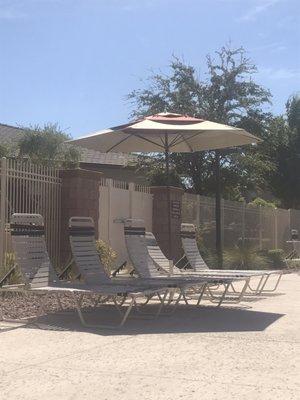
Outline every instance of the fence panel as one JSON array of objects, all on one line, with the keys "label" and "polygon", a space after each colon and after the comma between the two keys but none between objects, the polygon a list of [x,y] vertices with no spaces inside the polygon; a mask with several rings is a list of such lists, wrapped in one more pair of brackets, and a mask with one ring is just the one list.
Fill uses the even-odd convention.
[{"label": "fence panel", "polygon": [[262,240],[261,225],[261,217],[260,208],[258,207],[246,206],[245,208],[244,225],[243,230],[244,228],[244,236],[247,240],[252,242],[254,246],[258,248],[262,248],[263,244]]},{"label": "fence panel", "polygon": [[[290,231],[292,227],[293,217],[289,210],[280,209],[276,209],[276,226],[277,248],[282,248],[280,249],[288,250],[289,248],[289,244],[288,246],[287,241],[291,239],[291,233]],[[300,216],[300,213],[297,209],[292,211],[298,211]]]},{"label": "fence panel", "polygon": [[223,244],[225,248],[232,247],[233,243],[237,243],[239,239],[244,238],[245,236],[245,207],[244,203],[240,202],[228,201],[227,200],[222,202],[223,204],[222,210],[223,222],[222,226],[223,234]]},{"label": "fence panel", "polygon": [[290,216],[290,228],[293,229],[297,229],[300,235],[300,210],[291,209],[289,210]]},{"label": "fence panel", "polygon": [[215,248],[216,223],[215,220],[215,200],[212,198],[188,193],[184,193],[182,201],[182,222],[188,223],[192,223],[201,228],[204,244],[207,248]]},{"label": "fence panel", "polygon": [[[222,233],[223,243],[225,248],[233,247],[241,237],[253,242],[254,246],[260,249],[271,249],[278,248],[287,249],[286,241],[290,238],[290,229],[292,228],[300,230],[300,210],[292,210],[276,209],[265,207],[261,207],[249,206],[242,202],[222,200],[221,205]],[[182,222],[192,223],[200,227],[206,247],[213,249],[215,248],[215,199],[200,195],[185,193],[183,197],[182,206]]]},{"label": "fence panel", "polygon": [[9,227],[10,218],[12,214],[17,212],[24,213],[39,213],[44,216],[45,223],[46,239],[50,257],[55,266],[59,264],[60,239],[60,227],[61,181],[59,177],[59,172],[54,168],[33,164],[27,161],[23,161],[1,158],[0,215],[0,265],[6,266],[9,253],[12,251]]},{"label": "fence panel", "polygon": [[146,229],[152,231],[152,214],[153,198],[148,187],[104,178],[101,180],[99,188],[100,193],[99,216],[99,238],[108,243],[118,254],[118,262],[122,262],[128,258],[124,239],[123,226],[120,222],[115,222],[128,218],[141,218],[145,221]]}]

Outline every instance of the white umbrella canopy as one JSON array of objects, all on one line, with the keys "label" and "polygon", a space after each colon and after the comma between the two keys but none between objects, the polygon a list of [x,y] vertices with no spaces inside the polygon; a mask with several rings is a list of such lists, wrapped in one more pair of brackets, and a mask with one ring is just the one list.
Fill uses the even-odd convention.
[{"label": "white umbrella canopy", "polygon": [[183,115],[171,113],[160,113],[137,120],[127,124],[96,132],[86,136],[71,140],[71,143],[83,147],[104,152],[110,152],[110,151],[127,153],[132,152],[190,152],[219,149],[240,146],[259,142],[259,139],[242,129],[233,127]]}]

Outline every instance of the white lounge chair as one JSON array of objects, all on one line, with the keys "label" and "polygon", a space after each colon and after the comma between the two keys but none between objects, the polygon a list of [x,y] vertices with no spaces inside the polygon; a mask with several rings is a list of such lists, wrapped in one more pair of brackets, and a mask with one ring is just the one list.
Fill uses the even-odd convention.
[{"label": "white lounge chair", "polygon": [[[73,256],[80,273],[85,277],[86,281],[95,283],[100,282],[110,285],[120,284],[132,286],[146,285],[150,287],[165,287],[167,286],[173,299],[176,292],[180,292],[174,303],[174,310],[182,299],[187,302],[185,295],[186,288],[195,284],[195,280],[181,280],[175,279],[160,280],[158,276],[156,276],[145,274],[142,276],[137,278],[129,277],[116,278],[112,279],[107,273],[99,257],[96,247],[94,222],[92,218],[86,217],[71,217],[69,221],[69,237]],[[136,249],[135,254],[140,254],[144,249],[140,247]],[[201,283],[203,286],[206,282],[201,278]]]},{"label": "white lounge chair", "polygon": [[[68,292],[72,297],[81,322],[84,326],[111,329],[123,326],[127,319],[138,298],[143,298],[155,294],[162,294],[166,299],[167,289],[144,287],[130,287],[122,285],[108,285],[94,284],[87,282],[83,284],[67,283],[59,281],[56,277],[49,258],[46,246],[45,239],[44,225],[42,216],[38,214],[13,214],[11,221],[11,229],[12,241],[16,256],[17,262],[24,276],[25,282],[25,286],[20,287],[10,286],[5,286],[0,289],[0,293],[3,297],[7,292],[32,293],[37,294],[40,302],[40,311],[44,309],[44,298],[51,294],[55,295],[59,305],[61,306],[60,297]],[[82,301],[85,296],[90,297],[95,295],[102,296],[111,300],[121,315],[120,323],[116,325],[91,324],[87,323],[82,311]],[[124,314],[121,310],[117,301],[120,296],[125,296],[129,299],[129,303]]]},{"label": "white lounge chair", "polygon": [[235,281],[245,281],[245,283],[239,297],[236,301],[240,301],[244,295],[248,282],[248,278],[230,277],[223,276],[219,277],[199,276],[174,276],[170,277],[163,274],[158,268],[148,252],[146,234],[143,220],[139,219],[128,219],[124,221],[124,228],[125,242],[130,260],[138,275],[143,278],[150,278],[155,279],[161,283],[165,282],[171,284],[184,285],[186,290],[192,289],[197,292],[200,287],[200,295],[197,302],[199,306],[204,293],[212,286],[219,285],[224,285],[224,290],[221,296],[215,297],[212,301],[217,301],[219,306],[220,306],[225,299],[230,286]]},{"label": "white lounge chair", "polygon": [[[202,257],[199,251],[196,240],[196,229],[193,224],[181,223],[181,238],[184,255],[193,271],[200,273],[210,273],[224,275],[232,274],[233,275],[255,277],[261,277],[258,284],[254,289],[249,283],[248,288],[252,293],[259,294],[268,292],[272,292],[276,290],[283,274],[288,271],[282,270],[236,270],[210,269]],[[274,287],[270,289],[266,289],[266,285],[271,276],[276,276],[276,281]]]},{"label": "white lounge chair", "polygon": [[[95,225],[93,219],[90,217],[82,217],[74,216],[69,219],[69,237],[73,258],[80,274],[86,283],[91,284],[100,284],[110,286],[122,285],[129,288],[147,287],[157,289],[171,290],[171,288],[166,288],[166,286],[150,279],[136,279],[131,277],[121,278],[112,278],[107,272],[99,256],[96,245],[95,234]],[[162,303],[162,298],[158,292],[158,297]],[[144,305],[150,300],[150,295],[148,299]]]}]

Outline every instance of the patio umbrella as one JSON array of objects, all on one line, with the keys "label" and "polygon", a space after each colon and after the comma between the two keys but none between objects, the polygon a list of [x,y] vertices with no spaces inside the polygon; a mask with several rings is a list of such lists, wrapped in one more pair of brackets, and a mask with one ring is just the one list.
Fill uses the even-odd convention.
[{"label": "patio umbrella", "polygon": [[258,142],[259,139],[242,129],[180,114],[170,113],[160,113],[139,119],[129,123],[93,133],[86,136],[71,140],[71,144],[76,144],[89,149],[97,150],[103,152],[161,152],[165,153],[166,166],[167,176],[168,176],[170,162],[169,157],[170,152],[190,152],[219,149],[244,145]]},{"label": "patio umbrella", "polygon": [[[129,123],[93,133],[86,136],[71,140],[70,143],[86,148],[96,150],[103,152],[163,152],[165,156],[167,180],[169,178],[170,160],[169,156],[171,152],[192,152],[208,150],[215,150],[257,143],[259,139],[242,129],[201,119],[179,114],[171,113],[160,113],[139,119]],[[217,249],[220,241],[220,222],[217,221]],[[216,217],[221,213],[216,204]],[[221,196],[217,193],[216,200]],[[220,183],[217,180],[217,189]]]}]

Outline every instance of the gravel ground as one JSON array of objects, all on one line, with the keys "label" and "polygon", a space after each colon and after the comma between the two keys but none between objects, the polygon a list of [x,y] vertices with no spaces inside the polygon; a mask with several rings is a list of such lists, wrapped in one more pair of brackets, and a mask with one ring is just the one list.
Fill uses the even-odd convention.
[{"label": "gravel ground", "polygon": [[[6,292],[3,300],[1,301],[3,316],[6,319],[23,319],[33,317],[37,315],[39,311],[39,296],[33,293],[12,293]],[[59,309],[59,305],[55,296],[53,295],[47,295],[44,301],[44,305],[46,310],[47,310],[47,314],[56,313]],[[75,308],[73,300],[70,295],[66,294],[60,294],[60,300],[64,310],[71,310]],[[84,308],[89,308],[93,306],[96,296],[92,296],[84,299],[82,304]]]}]

